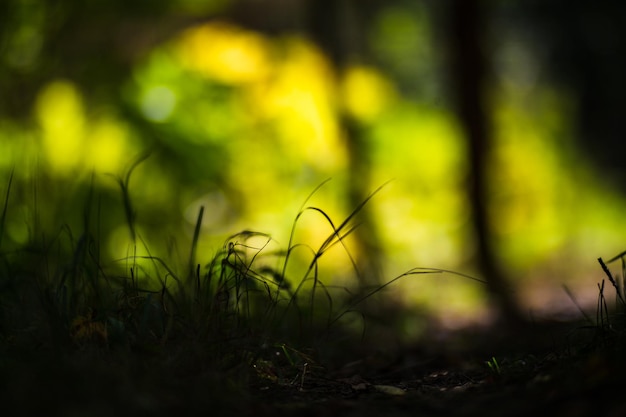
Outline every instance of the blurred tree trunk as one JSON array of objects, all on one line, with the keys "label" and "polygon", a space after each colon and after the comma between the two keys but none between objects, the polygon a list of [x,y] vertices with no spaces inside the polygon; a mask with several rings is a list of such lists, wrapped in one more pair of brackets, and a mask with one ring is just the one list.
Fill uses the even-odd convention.
[{"label": "blurred tree trunk", "polygon": [[[309,31],[312,37],[331,59],[338,81],[351,60],[363,59],[365,52],[362,27],[364,13],[371,2],[348,0],[308,0]],[[371,169],[370,150],[361,124],[340,108],[340,121],[349,157],[349,174],[347,194],[350,208],[356,207],[365,200],[371,191],[370,173]],[[381,281],[380,276],[382,272],[382,250],[374,222],[366,205],[364,209],[358,216],[359,227],[355,231],[353,237],[357,246],[357,253],[353,254],[360,273],[360,284],[362,288],[379,285]]]},{"label": "blurred tree trunk", "polygon": [[468,188],[468,195],[471,206],[471,215],[476,241],[477,263],[487,283],[490,294],[503,319],[512,323],[521,323],[522,316],[516,299],[495,256],[492,225],[488,211],[488,166],[492,144],[492,140],[487,112],[485,108],[483,92],[488,68],[488,64],[484,52],[484,16],[481,6],[485,3],[480,0],[452,0],[449,12],[450,26],[451,71],[458,115],[464,129],[468,145],[470,169]]}]

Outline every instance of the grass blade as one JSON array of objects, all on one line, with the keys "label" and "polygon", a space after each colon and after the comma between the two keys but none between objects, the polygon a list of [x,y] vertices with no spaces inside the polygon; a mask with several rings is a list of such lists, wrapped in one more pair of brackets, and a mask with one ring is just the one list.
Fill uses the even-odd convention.
[{"label": "grass blade", "polygon": [[0,248],[2,243],[4,232],[6,218],[11,189],[13,180],[14,172],[14,167],[10,174],[4,203],[1,217],[0,218]]}]

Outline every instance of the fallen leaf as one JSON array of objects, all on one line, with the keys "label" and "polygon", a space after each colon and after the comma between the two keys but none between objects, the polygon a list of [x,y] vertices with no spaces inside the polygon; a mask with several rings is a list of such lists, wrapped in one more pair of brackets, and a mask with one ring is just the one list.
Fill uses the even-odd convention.
[{"label": "fallen leaf", "polygon": [[373,385],[374,389],[375,389],[380,392],[389,395],[400,396],[405,395],[406,391],[403,389],[394,386],[386,385]]}]

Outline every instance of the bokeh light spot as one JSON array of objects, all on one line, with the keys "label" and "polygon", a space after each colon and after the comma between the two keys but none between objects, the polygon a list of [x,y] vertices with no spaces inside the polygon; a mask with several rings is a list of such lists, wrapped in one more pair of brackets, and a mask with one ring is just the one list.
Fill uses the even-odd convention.
[{"label": "bokeh light spot", "polygon": [[44,150],[47,160],[58,173],[66,173],[79,166],[82,161],[83,142],[85,125],[85,119],[82,98],[78,90],[72,83],[65,81],[55,81],[44,87],[37,98],[35,109],[36,116],[42,129]]},{"label": "bokeh light spot", "polygon": [[373,121],[388,106],[394,95],[393,86],[382,75],[373,69],[359,66],[355,66],[350,68],[345,75],[342,87],[342,95],[346,109],[353,116],[364,121]]},{"label": "bokeh light spot", "polygon": [[141,102],[141,108],[145,117],[154,122],[164,122],[171,116],[175,108],[177,100],[176,95],[171,88],[164,86],[156,86],[149,89],[144,95]]},{"label": "bokeh light spot", "polygon": [[118,173],[121,169],[123,164],[127,163],[126,156],[130,153],[128,149],[128,133],[124,127],[117,121],[108,119],[97,122],[92,129],[89,139],[89,146],[88,153],[86,158],[95,171],[101,173]]},{"label": "bokeh light spot", "polygon": [[261,35],[224,23],[212,23],[190,29],[181,35],[178,45],[179,53],[184,65],[203,74],[207,77],[229,84],[234,85],[255,81],[265,77],[269,69],[269,44]]}]

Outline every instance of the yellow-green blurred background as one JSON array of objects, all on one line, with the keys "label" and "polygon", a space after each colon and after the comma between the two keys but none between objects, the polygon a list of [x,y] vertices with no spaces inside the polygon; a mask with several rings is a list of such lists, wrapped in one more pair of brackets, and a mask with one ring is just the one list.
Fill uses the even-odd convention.
[{"label": "yellow-green blurred background", "polygon": [[[363,209],[365,231],[346,240],[351,254],[372,277],[383,283],[414,267],[441,268],[479,276],[466,190],[468,171],[467,143],[454,107],[449,76],[445,1],[339,1],[338,39],[348,44],[340,65],[319,45],[309,26],[316,0],[231,0],[79,1],[5,0],[0,11],[0,190],[4,196],[12,170],[14,174],[1,249],[5,252],[70,230],[80,236],[90,184],[94,190],[92,218],[96,218],[103,259],[124,259],[131,243],[119,183],[142,155],[150,155],[132,170],[128,186],[142,243],[137,250],[168,259],[186,259],[200,205],[205,207],[197,262],[207,263],[229,236],[245,229],[268,233],[275,239],[267,250],[286,248],[293,222],[309,193],[327,179],[331,178],[306,204],[321,208],[337,225],[353,210],[355,201],[387,183]],[[482,43],[491,66],[484,93],[494,142],[489,154],[489,208],[498,258],[526,308],[539,314],[576,308],[561,286],[567,284],[582,305],[593,305],[602,273],[595,259],[612,257],[626,248],[625,199],[621,181],[623,144],[603,138],[619,135],[620,98],[625,92],[619,74],[619,13],[607,6],[589,12],[583,2],[483,2],[487,31]],[[427,274],[398,281],[386,291],[402,303],[435,309],[445,323],[452,325],[481,319],[486,313],[483,285],[456,276]],[[352,285],[355,273],[345,250],[339,245],[323,258],[320,276],[327,284]],[[297,224],[296,241],[317,247],[333,230],[320,213],[306,212]],[[357,150],[348,137],[351,131],[359,136]],[[306,260],[311,254],[304,249],[296,255]],[[588,128],[600,126],[595,137]]]}]

